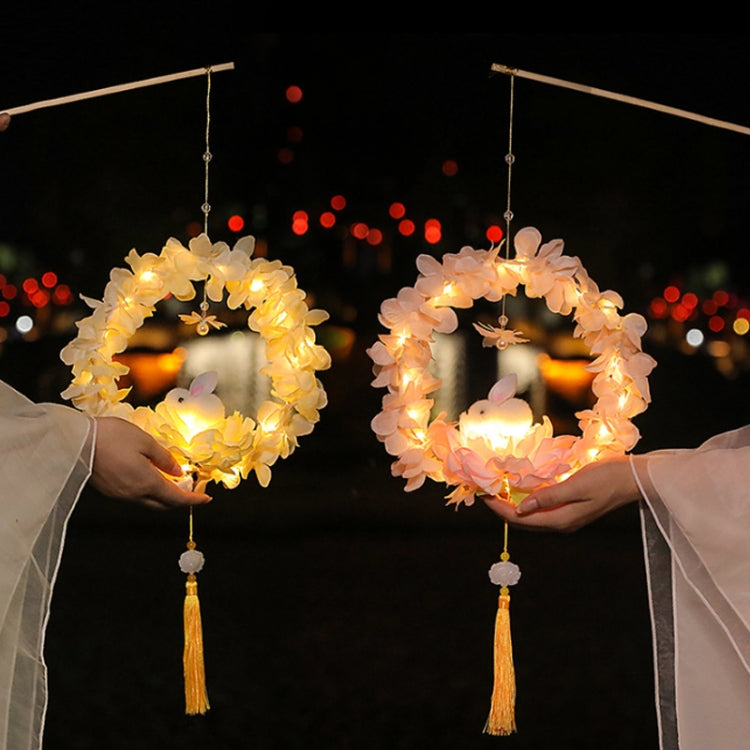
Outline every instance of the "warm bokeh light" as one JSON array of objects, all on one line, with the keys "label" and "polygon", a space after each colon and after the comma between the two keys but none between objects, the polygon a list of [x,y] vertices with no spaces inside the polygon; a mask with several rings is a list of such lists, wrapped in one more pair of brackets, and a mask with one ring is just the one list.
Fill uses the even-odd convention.
[{"label": "warm bokeh light", "polygon": [[393,202],[389,207],[389,214],[392,218],[397,220],[402,219],[405,215],[406,209],[403,203],[399,202]]},{"label": "warm bokeh light", "polygon": [[32,294],[38,290],[39,286],[38,281],[33,278],[28,278],[23,281],[22,286],[24,292],[28,295]]},{"label": "warm bokeh light", "polygon": [[10,306],[7,302],[3,300],[4,301],[0,301],[0,317],[6,317],[10,312]]},{"label": "warm bokeh light", "polygon": [[695,308],[698,303],[698,299],[697,295],[691,292],[686,292],[682,297],[681,303],[688,309],[691,310]]},{"label": "warm bokeh light", "polygon": [[287,147],[279,149],[278,156],[278,160],[283,164],[287,164],[291,163],[294,159],[294,153],[292,149]]},{"label": "warm bokeh light", "polygon": [[299,86],[295,85],[291,85],[286,88],[285,96],[288,102],[293,103],[298,103],[302,100],[303,94],[302,90]]},{"label": "warm bokeh light", "polygon": [[336,211],[342,211],[346,206],[346,201],[345,197],[339,194],[332,197],[330,201],[331,208],[332,208]]},{"label": "warm bokeh light", "polygon": [[436,244],[441,240],[442,236],[441,223],[436,219],[432,218],[427,220],[425,223],[424,236],[425,240],[430,244]]},{"label": "warm bokeh light", "polygon": [[442,162],[442,171],[444,175],[449,176],[455,176],[458,171],[458,165],[456,161],[451,159],[448,159]]},{"label": "warm bokeh light", "polygon": [[193,238],[201,234],[203,230],[203,226],[200,222],[196,221],[191,221],[186,227],[186,231],[189,237]]},{"label": "warm bokeh light", "polygon": [[732,327],[734,332],[739,335],[746,335],[750,329],[750,321],[746,318],[742,317],[742,318],[739,317],[735,319]]},{"label": "warm bokeh light", "polygon": [[320,215],[319,222],[324,228],[329,229],[333,227],[336,223],[336,217],[334,213],[330,211],[325,211]]},{"label": "warm bokeh light", "polygon": [[293,233],[299,236],[306,234],[309,228],[309,220],[308,215],[304,210],[299,210],[294,212],[292,219],[292,229]]},{"label": "warm bokeh light", "polygon": [[723,318],[717,315],[710,317],[708,322],[708,326],[712,332],[717,333],[723,330],[725,326],[725,322]]},{"label": "warm bokeh light", "polygon": [[729,295],[726,291],[722,290],[716,290],[713,295],[713,301],[719,306],[724,306],[728,304],[729,300]]},{"label": "warm bokeh light", "polygon": [[68,305],[72,304],[74,298],[71,290],[67,284],[59,284],[53,291],[52,298],[55,303],[61,305]]},{"label": "warm bokeh light", "polygon": [[492,225],[487,228],[486,235],[487,239],[492,243],[497,243],[501,241],[504,235],[503,229],[498,225]]},{"label": "warm bokeh light", "polygon": [[367,234],[367,243],[373,246],[376,246],[381,244],[383,240],[383,236],[382,231],[376,228],[370,228]]},{"label": "warm bokeh light", "polygon": [[404,219],[399,222],[398,229],[400,234],[407,237],[413,235],[416,229],[415,223],[409,219]]},{"label": "warm bokeh light", "polygon": [[303,132],[301,127],[297,126],[290,126],[287,130],[287,140],[291,143],[297,144],[301,142],[303,138]]},{"label": "warm bokeh light", "polygon": [[58,282],[57,274],[48,270],[47,272],[43,273],[41,277],[41,281],[43,286],[49,289],[54,288]]},{"label": "warm bokeh light", "polygon": [[361,222],[358,222],[351,225],[350,230],[351,235],[355,238],[361,240],[365,239],[368,235],[369,231],[369,227],[365,223]]},{"label": "warm bokeh light", "polygon": [[668,306],[663,297],[656,297],[650,301],[649,312],[651,316],[659,319],[664,318],[668,315]]},{"label": "warm bokeh light", "polygon": [[228,220],[227,225],[230,230],[234,232],[239,232],[244,228],[245,224],[243,217],[235,214],[231,216]]},{"label": "warm bokeh light", "polygon": [[669,285],[664,289],[663,296],[666,301],[670,303],[676,303],[680,298],[680,291],[678,287],[674,285]]},{"label": "warm bokeh light", "polygon": [[713,299],[707,299],[709,300],[704,300],[701,306],[702,310],[706,315],[710,316],[715,314],[718,310],[718,306]]}]

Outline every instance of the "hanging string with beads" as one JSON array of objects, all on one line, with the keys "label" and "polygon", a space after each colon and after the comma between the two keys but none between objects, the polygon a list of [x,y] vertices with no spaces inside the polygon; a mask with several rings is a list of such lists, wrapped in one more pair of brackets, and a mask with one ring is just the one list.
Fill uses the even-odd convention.
[{"label": "hanging string with beads", "polygon": [[[204,217],[204,233],[208,236],[208,217],[211,210],[211,206],[209,202],[209,166],[212,158],[212,154],[210,148],[210,120],[211,68],[206,69],[207,81],[206,104],[205,147],[203,154],[204,168],[204,201],[201,207]],[[210,330],[210,324],[207,316],[209,305],[207,298],[206,283],[204,280],[203,291],[203,296],[200,306],[200,321],[197,323],[196,330],[198,334],[204,336],[208,334]]]},{"label": "hanging string with beads", "polygon": [[[202,624],[196,574],[204,567],[204,556],[196,547],[194,539],[193,506],[189,507],[189,532],[186,552],[181,555],[179,562],[180,569],[187,575],[183,615],[184,627],[184,641],[183,664],[186,715],[205,714],[210,707],[206,687]],[[208,199],[208,178],[211,155],[209,144],[211,75],[211,67],[206,69],[207,81],[206,108],[206,143],[203,158],[205,165],[204,188],[204,201],[202,208],[204,215],[204,231],[208,234],[208,214],[210,210]],[[209,329],[209,323],[206,319],[208,308],[206,285],[204,281],[203,300],[200,305],[201,318],[195,330],[201,335],[205,335]]]}]

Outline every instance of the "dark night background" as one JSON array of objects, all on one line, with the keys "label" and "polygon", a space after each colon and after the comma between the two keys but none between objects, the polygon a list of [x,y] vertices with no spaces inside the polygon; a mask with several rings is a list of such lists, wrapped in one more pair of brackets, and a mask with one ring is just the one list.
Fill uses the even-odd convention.
[{"label": "dark night background", "polygon": [[[749,126],[747,34],[252,32],[237,8],[185,3],[147,15],[139,8],[5,10],[0,28],[0,109],[228,61],[237,69],[212,76],[209,235],[232,242],[225,217],[240,212],[248,232],[268,242],[268,254],[294,266],[301,286],[356,336],[352,351],[321,376],[330,399],[319,424],[290,458],[278,464],[265,491],[251,480],[232,491],[215,490],[213,504],[197,513],[197,538],[208,559],[200,579],[211,712],[192,720],[182,715],[181,624],[183,581],[175,562],[185,542],[185,518],[107,502],[87,489],[73,516],[52,607],[46,653],[51,675],[46,750],[214,748],[451,749],[656,748],[650,630],[637,510],[629,507],[571,536],[511,533],[511,551],[524,576],[513,597],[512,623],[518,688],[518,734],[504,739],[482,735],[491,684],[491,646],[496,594],[485,573],[501,552],[502,526],[482,505],[454,512],[443,505],[443,488],[433,484],[407,495],[368,425],[383,396],[371,387],[367,348],[381,331],[376,317],[380,302],[416,280],[415,256],[488,246],[483,231],[505,211],[509,81],[489,73],[496,62]],[[546,239],[561,237],[601,287],[620,291],[627,310],[647,315],[650,300],[671,282],[707,295],[714,283],[748,298],[746,244],[750,156],[748,136],[519,78],[515,87],[512,205],[515,229],[534,224]],[[205,79],[198,78],[18,115],[0,139],[0,272],[11,278],[52,269],[78,294],[100,297],[110,271],[131,250],[158,252],[169,235],[186,241],[189,222],[202,221]],[[653,404],[636,422],[643,436],[637,450],[694,445],[713,434],[748,422],[747,363],[740,355],[722,372],[707,350],[689,352],[670,332],[643,340],[659,363],[651,378]],[[0,354],[0,376],[33,398],[55,400],[67,375],[57,352],[76,332],[66,329],[25,341],[9,327]],[[342,264],[342,235],[315,227],[298,238],[289,229],[294,209],[317,215],[336,192],[349,199],[342,224],[360,220],[382,227],[390,244],[392,264],[384,271],[369,248],[359,247],[355,264]],[[401,199],[417,223],[436,215],[445,233],[438,246],[396,235],[386,207]],[[302,102],[289,105],[283,93],[291,83],[303,88]],[[440,172],[445,158],[459,163],[454,178]],[[291,145],[295,159],[282,165],[277,152]],[[301,142],[289,144],[289,126],[302,128]]]}]

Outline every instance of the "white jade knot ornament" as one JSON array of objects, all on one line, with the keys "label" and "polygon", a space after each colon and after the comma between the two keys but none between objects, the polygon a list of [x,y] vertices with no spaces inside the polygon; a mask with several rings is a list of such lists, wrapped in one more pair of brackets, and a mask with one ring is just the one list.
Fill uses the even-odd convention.
[{"label": "white jade knot ornament", "polygon": [[521,576],[521,572],[519,566],[509,561],[501,561],[492,565],[488,572],[490,580],[493,584],[505,587],[515,585],[519,580]]},{"label": "white jade knot ornament", "polygon": [[191,549],[182,553],[179,559],[179,566],[182,572],[188,574],[194,574],[202,570],[205,561],[203,553],[195,549]]}]

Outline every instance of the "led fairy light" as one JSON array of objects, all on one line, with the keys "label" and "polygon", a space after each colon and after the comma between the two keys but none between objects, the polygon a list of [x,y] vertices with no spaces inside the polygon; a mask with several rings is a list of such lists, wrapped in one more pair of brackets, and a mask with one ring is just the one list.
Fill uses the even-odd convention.
[{"label": "led fairy light", "polygon": [[[464,247],[457,253],[445,253],[440,260],[424,253],[417,258],[418,277],[414,286],[401,288],[396,297],[382,302],[378,320],[389,331],[368,349],[374,371],[373,387],[386,387],[381,410],[372,420],[371,428],[393,457],[392,474],[404,478],[406,491],[416,490],[428,479],[445,484],[451,490],[447,497],[449,505],[471,505],[477,496],[501,496],[514,503],[532,490],[563,479],[590,462],[632,450],[640,436],[631,419],[644,411],[650,401],[648,376],[656,361],[642,350],[641,339],[646,329],[645,318],[635,313],[620,316],[623,300],[615,291],[600,291],[577,257],[566,256],[562,239],[545,242],[535,227],[524,227],[513,236],[514,257],[510,253],[511,222],[510,177],[515,160],[512,150],[513,80],[511,75],[509,149],[505,159],[508,172],[505,257],[500,256],[500,245],[486,250]],[[485,347],[501,350],[530,341],[519,331],[510,329],[504,303],[508,295],[516,295],[521,286],[528,298],[543,299],[551,313],[573,317],[574,334],[591,352],[593,406],[576,414],[581,435],[555,435],[550,418],[544,414],[535,424],[529,404],[515,396],[517,377],[511,372],[494,385],[486,398],[474,403],[452,423],[444,413],[432,417],[432,397],[442,383],[429,373],[434,333],[451,334],[459,327],[455,308],[471,308],[479,298],[502,304],[497,324],[474,323]],[[490,580],[501,587],[495,634],[495,683],[485,732],[504,736],[515,731],[515,687],[510,639],[508,587],[516,583],[521,573],[509,559],[506,523],[502,565],[491,567]]]},{"label": "led fairy light", "polygon": [[[168,239],[159,254],[130,252],[125,259],[128,268],[113,268],[101,301],[83,297],[93,312],[77,324],[78,336],[62,349],[61,359],[72,368],[72,381],[62,396],[91,416],[116,416],[134,423],[149,433],[175,456],[185,473],[179,485],[202,491],[210,481],[231,489],[254,473],[262,488],[271,481],[271,468],[279,458],[286,458],[299,446],[299,438],[312,432],[328,397],[316,373],[331,366],[330,354],[316,342],[314,327],[328,319],[326,311],[307,308],[305,292],[298,288],[294,270],[280,261],[252,257],[256,240],[251,236],[242,237],[231,247],[223,242],[211,242],[208,235],[209,197],[211,67],[204,70],[207,77],[204,200],[204,231],[185,246],[175,238]],[[248,310],[247,326],[264,340],[267,364],[259,369],[271,379],[270,397],[261,403],[254,418],[236,412],[228,413],[215,390],[218,378],[214,371],[197,374],[188,388],[173,388],[155,408],[133,405],[126,400],[130,389],[119,388],[118,381],[130,368],[116,358],[126,350],[130,339],[155,311],[157,303],[171,296],[183,303],[197,298],[196,284],[203,285],[199,311],[179,315],[179,319],[202,337],[227,325],[209,312],[209,302],[224,303],[231,310]],[[188,549],[178,563],[186,575],[184,675],[187,714],[202,714],[208,709],[196,575],[205,564],[193,538],[193,512],[190,508]]]}]

